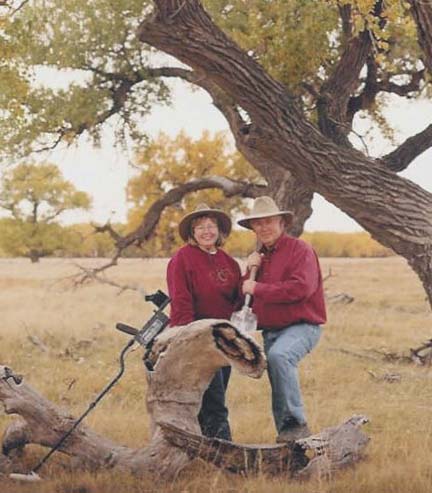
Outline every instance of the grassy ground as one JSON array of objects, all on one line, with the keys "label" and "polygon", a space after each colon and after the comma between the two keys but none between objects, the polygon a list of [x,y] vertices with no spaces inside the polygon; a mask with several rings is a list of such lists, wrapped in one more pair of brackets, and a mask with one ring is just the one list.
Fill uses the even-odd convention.
[{"label": "grassy ground", "polygon": [[[47,493],[176,492],[192,493],[211,492],[339,493],[428,492],[432,487],[432,421],[430,417],[432,390],[430,369],[387,362],[373,350],[403,353],[431,338],[432,317],[419,281],[401,258],[383,259],[322,259],[323,274],[331,273],[325,284],[329,294],[344,292],[356,298],[352,304],[329,304],[329,320],[319,346],[301,364],[302,385],[311,428],[315,431],[337,424],[353,414],[364,413],[371,419],[366,429],[371,438],[367,458],[354,468],[338,473],[329,481],[290,482],[285,478],[270,480],[264,477],[248,479],[229,476],[197,461],[174,483],[155,487],[149,480],[113,472],[75,475],[67,470],[68,460],[54,459],[40,474],[51,479],[40,485],[18,485],[5,480],[0,487],[1,493],[40,491]],[[48,259],[32,266],[29,261],[0,259],[0,363],[11,367],[48,398],[68,408],[76,415],[80,415],[116,372],[118,354],[128,337],[114,330],[115,323],[120,320],[140,328],[153,309],[137,292],[128,291],[118,296],[116,288],[105,285],[92,285],[73,290],[64,278],[76,271],[70,260]],[[85,421],[89,426],[117,441],[131,447],[143,446],[148,440],[148,421],[145,410],[145,387],[140,350],[128,356],[126,375]],[[231,422],[235,441],[247,443],[274,443],[275,434],[270,409],[269,387],[266,376],[257,381],[233,373],[228,395]],[[121,284],[135,284],[150,292],[164,287],[165,260],[125,260],[108,275]],[[28,453],[28,463],[33,465],[45,451],[33,446]],[[391,383],[379,378],[387,373],[398,373],[400,381]],[[12,418],[0,413],[0,431]],[[87,265],[95,261],[81,261]]]}]

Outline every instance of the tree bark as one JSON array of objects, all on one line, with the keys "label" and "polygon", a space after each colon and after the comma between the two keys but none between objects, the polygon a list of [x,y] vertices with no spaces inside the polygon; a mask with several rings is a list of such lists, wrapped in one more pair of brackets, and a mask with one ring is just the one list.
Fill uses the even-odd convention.
[{"label": "tree bark", "polygon": [[297,237],[303,233],[305,221],[313,214],[311,204],[313,196],[313,191],[298,179],[288,170],[281,167],[275,167],[272,162],[252,151],[245,143],[244,137],[249,131],[248,125],[240,113],[234,101],[216,84],[192,71],[182,71],[183,78],[207,91],[212,98],[215,106],[223,115],[227,121],[238,148],[250,163],[263,177],[267,183],[267,189],[259,192],[256,196],[265,194],[273,197],[281,209],[290,210],[294,213],[294,219],[289,233]]},{"label": "tree bark", "polygon": [[[165,478],[173,478],[190,460],[186,453],[180,451],[167,442],[160,430],[159,422],[167,422],[196,434],[201,433],[197,417],[201,404],[202,396],[217,369],[230,364],[244,374],[253,378],[260,378],[266,366],[264,354],[252,337],[241,333],[227,322],[212,320],[193,322],[188,327],[170,328],[159,335],[152,347],[145,355],[146,360],[152,364],[154,371],[148,373],[147,407],[151,420],[152,436],[150,444],[146,448],[132,449],[118,445],[81,424],[59,449],[66,454],[76,457],[83,466],[91,469],[116,467],[139,474],[150,473]],[[43,397],[6,367],[0,367],[0,399],[7,414],[20,414],[20,419],[7,428],[3,436],[3,452],[9,454],[16,449],[21,449],[29,442],[52,448],[76,421],[72,416]]]},{"label": "tree bark", "polygon": [[291,210],[294,215],[293,222],[290,228],[290,235],[298,237],[304,232],[304,226],[306,221],[312,214],[312,207],[311,203],[313,198],[313,191],[300,180],[295,177],[290,171],[282,168],[268,168],[263,174],[267,181],[269,193],[277,203],[281,210]]},{"label": "tree bark", "polygon": [[235,473],[248,474],[252,472],[274,476],[279,475],[286,475],[299,478],[308,478],[312,476],[329,477],[336,471],[361,459],[369,439],[361,430],[361,426],[368,422],[368,417],[357,415],[348,419],[340,425],[322,430],[320,433],[287,445],[262,446],[252,445],[243,445],[220,440],[197,436],[168,424],[162,424],[162,430],[164,435],[169,442],[187,452],[190,458],[198,457],[208,461],[219,467]]},{"label": "tree bark", "polygon": [[[324,472],[340,465],[341,458],[345,458],[345,462],[353,462],[359,459],[368,439],[359,429],[366,419],[353,417],[350,424],[345,423],[338,442],[334,440],[328,430],[319,435],[285,445],[244,446],[216,439],[207,439],[201,436],[197,417],[201,404],[202,396],[217,369],[230,364],[242,373],[253,378],[259,378],[267,367],[262,350],[250,335],[240,332],[227,321],[215,320],[201,320],[184,327],[170,328],[160,334],[145,355],[146,366],[155,369],[148,373],[147,407],[151,420],[151,440],[147,448],[133,449],[121,446],[80,424],[61,446],[59,450],[78,459],[74,465],[93,469],[102,468],[118,468],[138,474],[151,474],[163,480],[171,480],[195,457],[202,457],[217,466],[242,474],[307,474],[310,469]],[[43,397],[5,366],[0,366],[0,399],[7,414],[18,414],[19,418],[5,430],[2,441],[3,453],[0,457],[0,474],[11,473],[12,464],[8,457],[14,451],[23,449],[26,444],[34,443],[52,448],[76,421],[73,417]],[[320,449],[328,458],[325,471],[305,454],[310,448],[318,458]],[[23,466],[14,460],[14,472],[23,472]],[[203,457],[200,445],[210,453]]]},{"label": "tree bark", "polygon": [[379,162],[366,157],[358,151],[338,145],[322,135],[316,127],[308,122],[297,106],[294,97],[279,83],[270,77],[257,62],[236,46],[213,22],[197,0],[184,1],[176,0],[155,0],[155,13],[139,26],[139,35],[141,40],[179,59],[219,87],[248,115],[249,123],[244,128],[240,151],[247,156],[253,154],[256,161],[262,160],[274,169],[280,167],[288,170],[308,188],[319,193],[330,202],[353,218],[379,242],[405,257],[420,278],[432,306],[432,195],[410,181],[396,175]]},{"label": "tree bark", "polygon": [[430,1],[420,0],[409,0],[413,17],[417,27],[419,44],[423,52],[423,61],[425,66],[432,74],[432,5]]}]

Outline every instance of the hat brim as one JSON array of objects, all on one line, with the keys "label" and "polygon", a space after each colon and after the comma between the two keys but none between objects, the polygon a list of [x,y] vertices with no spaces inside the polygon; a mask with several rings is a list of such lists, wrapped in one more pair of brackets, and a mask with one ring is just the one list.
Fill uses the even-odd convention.
[{"label": "hat brim", "polygon": [[282,216],[284,217],[291,222],[294,216],[292,212],[290,211],[278,211],[278,212],[258,214],[257,215],[249,216],[237,221],[238,222],[236,223],[245,228],[252,230],[252,228],[250,224],[250,220],[257,219],[265,218],[269,217]]},{"label": "hat brim", "polygon": [[191,222],[195,219],[202,216],[208,216],[208,215],[216,217],[219,229],[226,238],[230,234],[232,227],[232,223],[230,217],[225,213],[217,209],[204,209],[199,211],[195,211],[184,216],[180,222],[178,227],[179,235],[186,243],[189,239],[191,231],[190,226]]}]

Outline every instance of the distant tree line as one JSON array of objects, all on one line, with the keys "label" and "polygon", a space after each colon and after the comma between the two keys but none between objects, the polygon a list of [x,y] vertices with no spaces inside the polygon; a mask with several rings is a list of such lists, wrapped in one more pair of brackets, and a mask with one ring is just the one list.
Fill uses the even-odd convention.
[{"label": "distant tree line", "polygon": [[[50,244],[55,244],[55,248],[44,257],[88,258],[111,257],[115,249],[114,240],[106,233],[95,233],[93,225],[84,223],[66,226],[56,225],[56,230],[54,234],[58,236],[57,240],[52,240]],[[345,233],[325,232],[304,233],[303,238],[312,244],[320,257],[388,257],[396,254],[372,239],[367,232]],[[176,249],[179,239],[174,231],[176,241],[170,245],[156,237],[141,247],[130,247],[124,252],[124,256],[129,258],[170,257]],[[246,231],[233,230],[224,247],[230,254],[240,258],[247,256],[255,247],[254,238],[252,234]],[[7,232],[10,225],[10,219],[0,219],[0,257],[27,257],[26,252],[18,247],[12,251],[8,245],[10,239]],[[119,224],[115,228],[121,231],[126,226]]]},{"label": "distant tree line", "polygon": [[[137,174],[128,182],[127,196],[130,207],[126,224],[110,224],[111,235],[108,231],[98,232],[92,224],[87,223],[64,226],[59,220],[63,213],[72,210],[88,210],[91,206],[91,197],[68,182],[54,163],[22,163],[5,171],[0,190],[0,205],[5,215],[0,221],[0,255],[11,257],[27,257],[36,262],[43,257],[113,257],[117,249],[116,239],[136,230],[156,199],[164,195],[165,191],[175,189],[180,181],[191,180],[203,174],[223,174],[229,179],[231,173],[244,177],[250,177],[251,168],[239,154],[231,151],[223,134],[212,136],[205,132],[199,140],[194,141],[181,132],[175,139],[170,139],[163,134],[136,155]],[[165,208],[149,238],[139,244],[135,242],[122,251],[122,256],[133,257],[170,257],[183,242],[177,233],[177,225],[183,215],[194,209],[199,202],[205,202],[215,207],[225,209],[235,216],[245,212],[246,203],[238,196],[226,197],[221,190],[203,189],[178,200],[175,204]],[[321,257],[381,257],[393,255],[392,251],[375,241],[366,232],[358,233],[315,232],[302,234],[304,238],[312,244]],[[249,231],[234,230],[226,242],[225,249],[236,257],[245,257],[255,248],[254,235]],[[161,162],[168,162],[169,166],[160,167]]]}]

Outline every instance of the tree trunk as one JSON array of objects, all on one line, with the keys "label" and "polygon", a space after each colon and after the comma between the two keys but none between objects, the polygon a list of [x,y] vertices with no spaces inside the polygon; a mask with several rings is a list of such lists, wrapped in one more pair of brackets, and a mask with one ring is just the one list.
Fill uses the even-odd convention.
[{"label": "tree trunk", "polygon": [[271,78],[256,61],[241,50],[215,25],[197,0],[154,0],[156,8],[153,16],[139,26],[139,35],[141,40],[179,59],[219,87],[247,114],[249,123],[244,126],[242,136],[236,135],[237,148],[248,158],[253,155],[256,161],[264,162],[273,169],[283,168],[289,171],[308,188],[319,193],[330,202],[353,218],[378,241],[404,257],[420,278],[432,306],[432,195],[410,181],[396,175],[380,163],[364,156],[359,151],[338,145],[322,135],[316,127],[308,122],[284,86]]},{"label": "tree trunk", "polygon": [[[61,446],[59,450],[78,459],[80,464],[88,468],[118,468],[140,474],[152,474],[169,481],[195,457],[199,456],[197,444],[201,443],[214,452],[208,455],[207,460],[234,472],[250,474],[262,472],[273,474],[299,473],[312,465],[306,454],[306,449],[333,451],[335,442],[327,430],[309,439],[286,445],[266,446],[243,446],[217,439],[207,440],[201,437],[197,417],[203,394],[216,370],[230,364],[242,373],[253,378],[259,378],[265,370],[266,363],[261,349],[252,337],[239,331],[226,321],[201,320],[184,327],[167,329],[159,335],[152,347],[145,355],[146,366],[152,366],[155,370],[148,373],[147,409],[150,415],[152,432],[150,444],[146,448],[132,449],[118,445],[81,424]],[[0,368],[0,399],[7,413],[21,416],[7,428],[3,436],[3,453],[0,457],[0,473],[10,473],[12,466],[7,456],[31,442],[52,448],[74,423],[74,418],[43,397],[5,366]],[[344,456],[347,461],[356,461],[369,439],[358,429],[366,418],[352,418],[354,424],[348,427],[358,430],[342,443]],[[332,452],[329,456],[332,464],[337,467],[341,456]],[[179,449],[178,432],[188,445]],[[15,470],[22,471],[23,467],[15,462]],[[348,437],[346,429],[341,435]]]},{"label": "tree trunk", "polygon": [[294,218],[293,223],[290,229],[291,236],[299,237],[304,231],[304,227],[305,223],[313,213],[311,204],[313,196],[313,192],[299,180],[294,177],[288,170],[280,168],[266,168],[263,174],[268,183],[269,194],[271,195],[282,210],[291,210],[294,214]]},{"label": "tree trunk", "polygon": [[34,250],[30,250],[29,255],[28,255],[31,261],[31,263],[38,263],[40,260],[40,253]]}]

